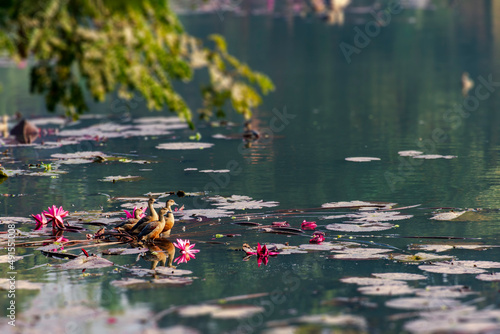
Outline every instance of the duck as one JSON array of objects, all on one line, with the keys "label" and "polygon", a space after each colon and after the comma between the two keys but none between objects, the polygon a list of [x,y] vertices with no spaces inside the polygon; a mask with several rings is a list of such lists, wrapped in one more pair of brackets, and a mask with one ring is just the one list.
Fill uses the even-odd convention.
[{"label": "duck", "polygon": [[143,211],[143,210],[139,208],[134,210],[134,218],[130,218],[126,220],[114,227],[114,229],[129,231],[134,227],[141,218]]},{"label": "duck", "polygon": [[154,198],[149,198],[148,203],[148,207],[150,211],[150,215],[146,216],[141,219],[130,229],[130,233],[138,233],[150,222],[159,220],[159,217],[157,213],[154,208],[154,203],[156,202]]},{"label": "duck", "polygon": [[164,236],[170,236],[170,232],[175,223],[174,216],[172,211],[171,206],[175,205],[177,206],[178,205],[173,199],[169,199],[166,203],[167,214],[166,223],[161,234],[162,234],[162,238]]},{"label": "duck", "polygon": [[10,131],[10,135],[14,136],[19,143],[24,144],[31,144],[39,137],[40,129],[30,122],[24,119],[23,119]]},{"label": "duck", "polygon": [[253,129],[250,121],[246,121],[244,125],[245,131],[244,130],[243,136],[244,140],[248,141],[252,141],[256,140],[260,138],[260,133]]},{"label": "duck", "polygon": [[164,228],[166,223],[165,214],[167,214],[168,210],[167,208],[162,208],[160,212],[160,220],[157,220],[149,222],[141,231],[138,236],[138,240],[140,241],[144,239],[147,241],[153,241],[159,237]]}]

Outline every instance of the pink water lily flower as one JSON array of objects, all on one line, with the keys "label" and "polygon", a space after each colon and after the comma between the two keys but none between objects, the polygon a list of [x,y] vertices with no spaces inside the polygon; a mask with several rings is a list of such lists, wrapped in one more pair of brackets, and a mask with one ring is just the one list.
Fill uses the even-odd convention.
[{"label": "pink water lily flower", "polygon": [[177,257],[174,261],[179,264],[187,262],[192,259],[195,259],[195,255],[193,255],[201,250],[194,249],[192,248],[196,245],[194,244],[190,244],[190,241],[188,240],[177,239],[177,242],[174,242],[174,247],[179,248],[181,252],[181,256]]},{"label": "pink water lily flower", "polygon": [[266,245],[265,245],[261,247],[260,243],[258,243],[257,250],[257,255],[258,267],[260,267],[263,262],[265,266],[268,262],[269,252]]},{"label": "pink water lily flower", "polygon": [[324,240],[325,242],[325,233],[323,232],[319,232],[317,231],[313,233],[313,238],[309,240],[309,243],[314,244],[321,244]]},{"label": "pink water lily flower", "polygon": [[[140,208],[134,207],[132,213],[131,213],[127,210],[122,210],[125,212],[126,216],[125,218],[121,217],[122,220],[127,219],[135,218],[135,213],[138,208],[144,212],[144,208],[142,207]],[[139,217],[139,219],[140,219],[146,216],[143,212]]]},{"label": "pink water lily flower", "polygon": [[175,212],[179,211],[183,211],[185,207],[184,206],[183,204],[180,208],[175,208],[174,210]]},{"label": "pink water lily flower", "polygon": [[35,230],[39,230],[45,226],[47,225],[47,219],[43,213],[35,215],[32,214],[31,216],[35,219],[36,223]]},{"label": "pink water lily flower", "polygon": [[314,230],[317,226],[316,222],[308,222],[305,220],[304,220],[301,225],[301,229],[304,230]]},{"label": "pink water lily flower", "polygon": [[61,229],[64,229],[64,225],[63,218],[67,216],[69,211],[65,211],[61,205],[58,209],[54,204],[52,207],[48,207],[48,211],[44,211],[43,213],[46,217],[50,219],[53,225],[53,230],[56,226],[57,227]]}]

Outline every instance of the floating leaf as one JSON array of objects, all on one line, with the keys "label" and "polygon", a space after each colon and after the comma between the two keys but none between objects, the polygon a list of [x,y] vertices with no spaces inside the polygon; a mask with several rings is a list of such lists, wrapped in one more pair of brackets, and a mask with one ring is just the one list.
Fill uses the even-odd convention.
[{"label": "floating leaf", "polygon": [[156,146],[157,149],[172,150],[183,150],[202,149],[209,148],[213,146],[215,144],[210,143],[196,142],[175,142],[173,143],[166,143],[160,144]]},{"label": "floating leaf", "polygon": [[453,257],[451,256],[447,256],[439,255],[431,253],[424,253],[420,252],[413,255],[394,255],[393,258],[394,259],[398,261],[405,262],[412,262],[419,263],[417,262],[436,261],[445,261],[453,259]]},{"label": "floating leaf", "polygon": [[373,273],[372,275],[378,278],[388,279],[397,280],[405,280],[403,281],[411,280],[409,281],[416,280],[423,280],[427,279],[427,277],[423,275],[419,274],[405,273],[400,273],[395,272],[391,273]]},{"label": "floating leaf", "polygon": [[239,319],[251,317],[253,315],[259,313],[264,313],[265,309],[261,306],[247,305],[225,305],[216,310],[211,312],[211,316],[216,319]]},{"label": "floating leaf", "polygon": [[356,162],[368,162],[375,161],[379,161],[382,159],[375,157],[349,157],[344,159],[347,161]]},{"label": "floating leaf", "polygon": [[447,274],[479,274],[487,271],[483,269],[464,266],[456,266],[448,264],[444,265],[421,265],[417,268],[429,272]]},{"label": "floating leaf", "polygon": [[110,261],[101,257],[93,256],[80,256],[63,264],[56,266],[62,269],[88,269],[101,268],[115,265]]},{"label": "floating leaf", "polygon": [[106,158],[110,156],[98,151],[81,151],[83,152],[66,153],[62,153],[52,154],[51,157],[58,159],[92,159],[97,157],[101,157]]},{"label": "floating leaf", "polygon": [[400,151],[397,153],[401,156],[417,156],[423,154],[423,152],[414,150],[409,150],[405,151]]},{"label": "floating leaf", "polygon": [[108,176],[103,179],[98,180],[100,181],[107,182],[113,182],[124,181],[128,182],[135,181],[143,180],[145,178],[138,176],[134,176],[130,175],[124,176],[119,175],[117,176]]},{"label": "floating leaf", "polygon": [[435,215],[429,219],[431,219],[445,221],[452,220],[464,214],[467,211],[462,211],[456,212],[452,211],[450,212],[440,213]]},{"label": "floating leaf", "polygon": [[439,159],[441,158],[446,159],[450,159],[457,158],[457,156],[451,155],[444,155],[432,154],[429,154],[425,155],[417,155],[413,156],[413,158],[418,159]]},{"label": "floating leaf", "polygon": [[500,329],[500,324],[493,322],[486,322],[474,321],[466,323],[462,321],[450,321],[450,319],[419,319],[408,322],[404,325],[404,329],[409,332],[418,334],[439,333],[497,333]]},{"label": "floating leaf", "polygon": [[386,301],[385,306],[393,308],[411,310],[411,309],[418,310],[440,310],[450,308],[458,307],[460,304],[460,302],[454,299],[442,298],[433,298],[413,297],[408,298],[402,298],[394,299]]},{"label": "floating leaf", "polygon": [[302,316],[295,319],[294,322],[303,323],[320,324],[330,326],[354,326],[364,330],[367,326],[367,322],[363,317],[351,315],[338,315],[320,314],[318,315],[314,315]]},{"label": "floating leaf", "polygon": [[157,267],[155,270],[156,273],[161,275],[170,276],[176,276],[191,275],[192,273],[192,271],[188,270],[180,269],[165,267]]},{"label": "floating leaf", "polygon": [[396,295],[413,294],[417,290],[406,285],[385,285],[383,286],[366,286],[358,288],[357,290],[362,293],[368,295]]},{"label": "floating leaf", "polygon": [[221,209],[230,210],[260,209],[270,207],[274,207],[279,205],[279,202],[271,201],[266,202],[262,200],[253,200],[251,197],[238,195],[233,195],[229,197],[216,196],[205,198],[209,201],[214,202],[213,205],[214,205]]},{"label": "floating leaf", "polygon": [[416,291],[416,295],[420,297],[439,298],[459,298],[468,296],[475,293],[471,291],[469,287],[460,285],[455,285],[453,286],[427,286],[425,289]]},{"label": "floating leaf", "polygon": [[137,254],[144,253],[148,251],[148,248],[111,248],[104,250],[102,253],[106,255],[124,255]]},{"label": "floating leaf", "polygon": [[366,277],[347,277],[339,279],[341,282],[350,284],[367,285],[405,285],[408,284],[404,281],[386,279],[382,278]]},{"label": "floating leaf", "polygon": [[352,232],[359,233],[366,232],[381,231],[390,229],[394,227],[395,225],[388,223],[376,223],[354,224],[350,224],[337,223],[333,224],[330,224],[325,227],[329,230],[348,232]]},{"label": "floating leaf", "polygon": [[475,277],[476,279],[484,281],[500,281],[500,273],[498,272],[494,273],[492,273],[480,274]]},{"label": "floating leaf", "polygon": [[177,311],[180,316],[185,317],[193,317],[209,315],[221,308],[217,305],[211,305],[203,304],[201,305],[197,305],[185,306],[181,308]]},{"label": "floating leaf", "polygon": [[324,208],[349,208],[370,207],[375,207],[390,208],[398,203],[391,203],[371,202],[367,202],[355,200],[356,201],[344,202],[334,202],[322,204],[323,209]]},{"label": "floating leaf", "polygon": [[232,172],[228,169],[223,169],[219,170],[199,170],[200,173],[228,173]]},{"label": "floating leaf", "polygon": [[420,250],[427,251],[442,252],[454,249],[480,250],[483,250],[499,246],[492,245],[470,244],[410,244],[407,249],[414,250]]}]

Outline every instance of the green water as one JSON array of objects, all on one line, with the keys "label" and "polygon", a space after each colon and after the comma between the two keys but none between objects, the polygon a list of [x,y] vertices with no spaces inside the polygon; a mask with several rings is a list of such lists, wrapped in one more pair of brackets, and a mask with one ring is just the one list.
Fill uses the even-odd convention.
[{"label": "green water", "polygon": [[[63,168],[69,173],[56,177],[13,176],[0,185],[0,193],[16,196],[1,199],[2,216],[28,217],[55,203],[71,211],[92,210],[117,211],[122,203],[107,200],[108,196],[141,196],[147,193],[183,190],[187,192],[207,191],[209,195],[245,195],[257,200],[280,202],[278,207],[233,212],[237,215],[247,212],[253,221],[268,223],[284,220],[298,228],[303,219],[316,220],[330,241],[342,234],[342,240],[378,243],[409,254],[408,243],[429,243],[429,239],[407,236],[482,238],[484,244],[497,245],[500,233],[498,209],[500,205],[500,148],[499,125],[500,87],[479,91],[490,96],[480,99],[473,89],[469,94],[479,102],[466,118],[453,109],[464,103],[459,79],[466,70],[478,86],[483,79],[500,82],[498,24],[488,10],[494,11],[493,4],[484,12],[439,2],[435,11],[405,9],[347,63],[338,45],[343,41],[353,45],[354,27],[364,27],[370,16],[349,16],[344,26],[330,26],[313,18],[258,16],[185,15],[181,17],[187,31],[204,39],[209,31],[225,35],[230,52],[271,77],[277,88],[254,115],[254,126],[267,136],[246,149],[241,140],[212,139],[212,135],[241,133],[241,127],[213,128],[198,123],[203,142],[215,143],[214,147],[202,150],[167,151],[154,148],[158,143],[189,141],[190,131],[181,129],[164,136],[107,139],[103,144],[90,141],[48,150],[21,147],[10,150],[15,163],[7,162],[6,167],[26,168],[26,164],[50,160],[50,154],[92,150],[156,162],[145,165],[118,163],[68,165]],[[204,316],[188,318],[172,313],[158,321],[159,328],[182,324],[206,332],[258,332],[272,325],[267,322],[319,314],[363,316],[367,323],[366,331],[376,333],[399,332],[408,319],[396,320],[389,316],[405,311],[383,306],[392,296],[366,296],[376,307],[330,302],[334,297],[363,297],[355,285],[338,282],[344,276],[367,276],[375,272],[401,272],[426,274],[427,280],[408,283],[413,287],[460,284],[470,286],[478,294],[465,299],[478,308],[498,308],[497,284],[476,280],[474,275],[447,275],[423,272],[415,265],[386,260],[350,261],[328,259],[329,251],[273,256],[267,266],[258,267],[255,258],[243,262],[244,252],[231,251],[246,242],[306,244],[310,236],[291,236],[261,233],[252,229],[231,224],[235,220],[227,217],[206,222],[178,222],[172,236],[197,239],[197,259],[177,267],[193,271],[193,284],[180,287],[167,286],[136,290],[113,287],[109,282],[131,276],[108,268],[89,271],[103,275],[83,277],[80,270],[65,271],[52,267],[31,268],[45,263],[56,264],[62,261],[47,258],[31,248],[17,248],[17,255],[28,255],[16,264],[19,279],[45,283],[41,292],[19,292],[19,317],[24,310],[60,308],[86,303],[118,318],[115,325],[98,316],[56,320],[65,333],[135,332],[147,326],[129,314],[154,314],[173,306],[188,305],[241,294],[266,293],[270,295],[238,303],[263,306],[265,311],[245,320],[222,320]],[[401,206],[422,205],[401,212],[415,217],[395,222],[399,227],[386,231],[358,234],[326,230],[325,225],[342,220],[320,220],[323,215],[319,210],[286,217],[256,218],[252,215],[284,209],[319,208],[323,203],[354,200],[392,202]],[[28,71],[2,67],[0,74],[3,90],[0,96],[0,112],[45,115],[42,99],[27,95]],[[152,116],[141,103],[127,107],[131,120],[121,116],[124,104],[111,98],[104,104],[91,106],[92,113],[112,115],[110,119],[85,119],[71,129],[108,121],[128,124],[138,116]],[[429,221],[435,207],[482,208],[457,221]],[[499,254],[496,248],[483,251],[453,250],[442,253],[463,260],[497,260]],[[397,151],[420,150],[427,154],[455,155],[454,159],[422,160],[399,156]],[[199,103],[197,77],[192,85],[179,87],[194,111]],[[98,181],[109,175],[142,175],[141,181],[111,183]],[[174,198],[188,209],[213,206],[195,197]],[[106,257],[121,266],[136,262],[136,255]],[[200,169],[232,169],[233,173],[209,174],[184,171],[192,167]],[[209,244],[217,233],[240,233],[241,237],[217,239],[227,244]],[[348,162],[346,157],[376,157],[382,160],[365,163]],[[5,292],[0,295],[1,314],[4,319],[8,299]],[[67,233],[68,239],[84,239],[83,234]],[[136,265],[148,269],[151,263],[140,259]],[[33,225],[22,223],[17,228],[29,232]],[[2,278],[8,271],[7,264],[0,264]],[[232,114],[230,120],[239,123],[243,120]],[[345,208],[337,212],[354,212]],[[85,226],[94,232],[98,228]]]}]

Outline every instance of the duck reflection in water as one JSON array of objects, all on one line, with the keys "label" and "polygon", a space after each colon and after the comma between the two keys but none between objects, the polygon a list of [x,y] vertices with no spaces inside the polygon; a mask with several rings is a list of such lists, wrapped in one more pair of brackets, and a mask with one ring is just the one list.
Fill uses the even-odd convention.
[{"label": "duck reflection in water", "polygon": [[175,254],[175,248],[173,244],[170,240],[166,239],[160,239],[155,241],[155,244],[147,244],[148,251],[142,256],[145,261],[151,262],[151,270],[155,270],[158,264],[171,268],[176,268],[172,264]]}]

